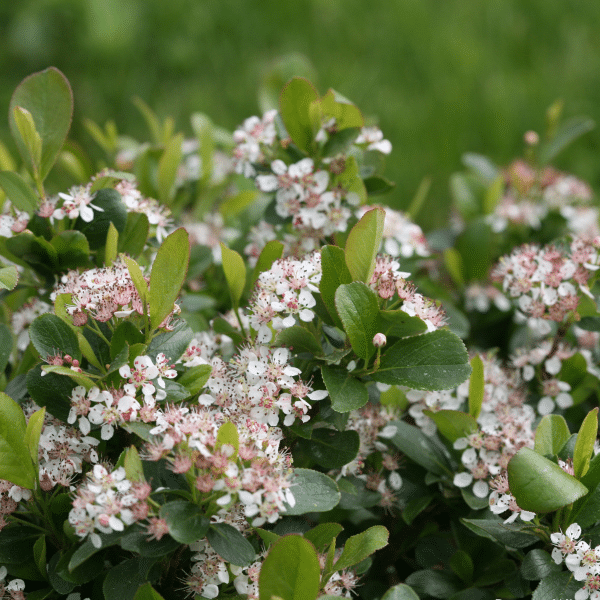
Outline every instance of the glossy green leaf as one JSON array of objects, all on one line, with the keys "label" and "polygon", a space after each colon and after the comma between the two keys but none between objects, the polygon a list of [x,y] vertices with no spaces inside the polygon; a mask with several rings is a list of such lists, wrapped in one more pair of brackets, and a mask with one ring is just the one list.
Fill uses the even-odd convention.
[{"label": "glossy green leaf", "polygon": [[190,394],[194,395],[200,392],[205,386],[212,373],[212,366],[207,364],[205,365],[197,365],[186,370],[178,379],[178,383],[186,387]]},{"label": "glossy green leaf", "polygon": [[539,423],[535,433],[535,441],[534,450],[539,454],[549,456],[556,456],[570,436],[568,426],[564,418],[560,415],[554,415],[550,414],[544,416]]},{"label": "glossy green leaf", "polygon": [[9,171],[0,171],[0,186],[4,191],[14,207],[31,215],[36,211],[40,202],[38,197],[34,191],[18,173]]},{"label": "glossy green leaf", "polygon": [[579,480],[587,472],[594,449],[598,430],[598,408],[596,407],[587,414],[578,432],[574,450],[573,461],[574,476]]},{"label": "glossy green leaf", "polygon": [[392,421],[389,425],[396,428],[396,433],[389,439],[392,444],[412,460],[430,472],[439,475],[449,474],[452,472],[449,466],[448,461],[441,448],[435,444],[431,438],[427,436],[418,428],[403,421]]},{"label": "glossy green leaf", "polygon": [[31,415],[27,424],[25,435],[25,439],[29,452],[32,461],[37,471],[39,459],[39,441],[44,424],[44,421],[46,410],[44,406]]},{"label": "glossy green leaf", "polygon": [[118,252],[118,241],[119,235],[117,230],[111,221],[108,231],[105,248],[105,259],[104,261],[106,266],[112,266],[112,265],[116,259]]},{"label": "glossy green leaf", "polygon": [[89,262],[90,249],[88,241],[85,235],[79,231],[67,230],[56,235],[49,241],[56,252],[60,271],[88,266]]},{"label": "glossy green leaf", "polygon": [[350,537],[346,541],[340,558],[334,563],[333,570],[340,571],[357,564],[378,550],[384,547],[388,544],[389,533],[387,529],[381,525],[377,525],[369,528],[361,533]]},{"label": "glossy green leaf", "polygon": [[438,571],[429,569],[412,572],[406,579],[406,583],[416,590],[419,596],[447,599],[462,588],[462,583],[455,575],[447,571]]},{"label": "glossy green leaf", "polygon": [[70,409],[70,399],[73,388],[78,384],[70,378],[53,373],[48,373],[42,377],[41,372],[41,366],[39,365],[27,371],[26,381],[27,390],[32,399],[40,406],[45,406],[52,415],[66,423]]},{"label": "glossy green leaf", "polygon": [[553,573],[542,580],[534,591],[532,596],[532,600],[573,600],[576,594],[582,587],[582,583],[574,579],[572,573],[568,571]]},{"label": "glossy green leaf", "polygon": [[314,101],[311,107],[311,111],[321,122],[325,122],[331,119],[335,119],[336,130],[343,130],[349,128],[360,128],[364,126],[364,119],[361,112],[355,105],[333,89],[329,89],[325,95],[318,100]]},{"label": "glossy green leaf", "polygon": [[359,281],[368,284],[373,274],[375,266],[375,260],[381,244],[385,215],[383,208],[377,207],[366,212],[360,220],[350,231],[345,248],[345,258],[348,269],[352,276],[353,281]]},{"label": "glossy green leaf", "polygon": [[86,236],[91,250],[97,250],[105,246],[111,222],[119,234],[124,231],[127,223],[127,209],[119,193],[115,190],[111,188],[103,188],[96,193],[92,200],[91,204],[102,210],[94,210],[92,220],[88,222],[78,217],[75,223],[75,229],[81,232]]},{"label": "glossy green leaf", "polygon": [[269,270],[274,262],[282,257],[284,248],[283,244],[277,240],[271,240],[265,245],[260,254],[252,273],[252,283],[256,282],[260,273]]},{"label": "glossy green leaf", "polygon": [[[24,413],[20,406],[11,398],[4,393],[0,391],[0,479],[4,479],[27,489],[33,489],[38,474],[30,455],[30,450],[26,434],[26,425]],[[31,438],[33,439],[35,424],[33,424]]]},{"label": "glossy green leaf", "polygon": [[538,513],[550,512],[573,502],[588,493],[588,489],[576,479],[562,470],[559,466],[529,448],[522,448],[513,456],[508,465],[508,477],[511,493],[515,496],[517,503],[522,509]]},{"label": "glossy green leaf", "polygon": [[338,431],[323,428],[314,430],[311,440],[310,451],[312,458],[321,466],[326,469],[339,469],[356,458],[359,449],[360,441],[357,431]]},{"label": "glossy green leaf", "polygon": [[277,346],[286,346],[296,354],[305,352],[317,356],[323,355],[323,351],[320,344],[312,333],[302,326],[296,325],[283,329],[276,335],[274,344]]},{"label": "glossy green leaf", "polygon": [[427,328],[426,324],[423,320],[416,316],[411,316],[401,310],[380,310],[378,316],[377,331],[383,333],[388,337],[398,337],[398,338],[410,336],[425,332]]},{"label": "glossy green leaf", "polygon": [[14,289],[18,281],[19,276],[18,271],[16,266],[10,266],[6,267],[0,267],[0,289],[5,289],[10,291]]},{"label": "glossy green leaf", "polygon": [[210,525],[210,521],[199,506],[193,503],[183,500],[176,500],[163,505],[160,509],[160,517],[166,520],[169,527],[169,533],[174,539],[183,544],[190,544],[205,537]]},{"label": "glossy green leaf", "polygon": [[127,221],[125,227],[118,237],[118,252],[127,254],[131,257],[135,257],[142,253],[148,239],[150,226],[147,215],[141,213],[129,212],[127,216]]},{"label": "glossy green leaf", "polygon": [[336,482],[326,475],[317,471],[301,468],[296,468],[293,475],[292,484],[290,490],[294,497],[295,503],[293,507],[285,503],[286,511],[286,515],[300,515],[313,512],[326,512],[333,509],[339,503],[340,495]]},{"label": "glossy green leaf", "polygon": [[304,537],[310,541],[315,547],[317,551],[321,552],[334,541],[337,537],[344,529],[344,527],[338,523],[321,523],[312,529],[304,533]]},{"label": "glossy green leaf", "polygon": [[401,516],[404,522],[409,525],[413,522],[415,518],[427,508],[434,498],[430,493],[429,495],[417,497],[409,500],[401,512]]},{"label": "glossy green leaf", "polygon": [[523,561],[521,567],[521,574],[526,580],[535,581],[545,578],[552,574],[562,570],[560,566],[556,564],[548,552],[541,549],[535,549],[528,552]]},{"label": "glossy green leaf", "polygon": [[408,386],[417,389],[434,390],[454,388],[464,381],[469,375],[471,371],[465,346],[456,335],[446,330],[438,330],[433,332],[398,340],[382,356],[379,369],[371,376],[374,380],[384,383]]},{"label": "glossy green leaf", "polygon": [[[230,421],[227,421],[220,426],[218,430],[216,439],[215,450],[220,449],[223,445],[227,445],[233,448],[234,451],[229,460],[235,460],[237,456],[237,452],[239,451],[239,433],[234,423]],[[240,563],[233,563],[238,565]]]},{"label": "glossy green leaf", "polygon": [[189,236],[185,228],[179,228],[169,235],[163,242],[158,251],[151,270],[149,296],[151,327],[156,330],[163,321],[173,310],[175,301],[179,294],[186,276],[189,261],[190,247]]},{"label": "glossy green leaf", "polygon": [[539,160],[543,166],[551,161],[566,147],[579,137],[595,128],[595,124],[593,120],[586,117],[574,117],[562,124],[552,140],[541,148]]},{"label": "glossy green leaf", "polygon": [[242,257],[235,251],[228,248],[221,242],[222,262],[223,268],[227,282],[233,307],[237,310],[246,282],[246,268]]},{"label": "glossy green leaf", "polygon": [[164,600],[163,596],[156,591],[149,582],[140,586],[137,591],[134,597],[134,600]]},{"label": "glossy green leaf", "polygon": [[239,531],[229,524],[223,523],[217,523],[211,525],[206,535],[211,547],[225,560],[233,565],[240,566],[245,566],[253,562],[256,558],[256,554],[253,547],[250,543]]},{"label": "glossy green leaf", "polygon": [[364,383],[357,379],[344,367],[332,366],[322,366],[321,369],[324,382],[330,397],[333,410],[343,413],[360,408],[366,404],[369,398],[368,391]]},{"label": "glossy green leaf", "polygon": [[125,452],[124,463],[125,472],[128,480],[133,481],[143,481],[144,479],[143,465],[138,452],[135,446],[131,445]]},{"label": "glossy green leaf", "polygon": [[71,89],[68,81],[60,71],[53,66],[43,71],[35,73],[23,80],[16,89],[11,99],[9,111],[9,121],[11,132],[23,159],[27,165],[31,165],[27,148],[19,133],[17,124],[14,117],[14,110],[17,105],[24,108],[31,113],[37,131],[41,139],[42,148],[39,172],[40,179],[44,180],[57,159],[70,128],[73,110],[73,98]]},{"label": "glossy green leaf", "polygon": [[309,153],[316,133],[316,128],[310,117],[310,106],[312,102],[318,99],[318,93],[311,83],[306,78],[294,77],[283,89],[280,96],[280,114],[289,135],[296,146],[304,152]]},{"label": "glossy green leaf", "polygon": [[126,560],[111,568],[106,575],[102,585],[102,589],[104,596],[104,600],[134,600],[140,587],[146,584],[148,579],[147,575],[152,565],[153,560],[143,557],[134,557]]},{"label": "glossy green leaf", "polygon": [[182,155],[182,150],[183,134],[181,133],[172,137],[167,143],[164,151],[158,162],[157,178],[158,198],[160,202],[166,205],[170,205],[174,195],[175,182]]},{"label": "glossy green leaf", "polygon": [[539,537],[533,533],[526,530],[523,526],[515,524],[504,524],[502,520],[494,519],[466,519],[464,518],[459,521],[476,534],[500,544],[514,548],[524,548],[534,544],[539,541]]},{"label": "glossy green leaf", "polygon": [[54,356],[59,352],[63,355],[68,354],[74,359],[81,360],[81,354],[76,334],[64,321],[57,316],[52,314],[43,314],[36,318],[32,323],[29,329],[30,340],[44,361],[49,356]]},{"label": "glossy green leaf", "polygon": [[264,543],[266,549],[268,549],[272,543],[279,539],[281,536],[277,534],[272,531],[265,530],[261,528],[255,528],[254,530],[258,535]]},{"label": "glossy green leaf", "polygon": [[473,416],[476,420],[478,418],[481,411],[484,395],[484,387],[485,383],[484,376],[484,367],[482,359],[479,355],[475,355],[470,362],[472,370],[469,382],[469,394],[468,398],[469,414]]},{"label": "glossy green leaf", "polygon": [[320,572],[319,559],[313,546],[309,541],[298,535],[289,535],[281,538],[271,545],[269,552],[262,565],[259,577],[259,600],[272,600],[273,596],[286,600],[315,600],[318,594],[320,586]]},{"label": "glossy green leaf", "polygon": [[379,308],[376,294],[362,282],[355,282],[350,284],[343,284],[338,287],[335,293],[335,303],[336,309],[354,351],[358,356],[368,361],[375,352],[375,348],[372,341],[377,331]]},{"label": "glossy green leaf", "polygon": [[383,595],[382,600],[419,600],[419,597],[413,589],[409,586],[405,584],[401,583],[394,586],[388,589],[386,593]]},{"label": "glossy green leaf", "polygon": [[13,116],[16,127],[19,133],[24,146],[27,151],[29,158],[27,165],[32,173],[39,173],[41,164],[42,150],[42,143],[41,138],[36,129],[31,113],[27,110],[19,106],[15,106],[13,110]]},{"label": "glossy green leaf", "polygon": [[182,355],[194,337],[194,333],[184,320],[180,320],[172,330],[163,332],[155,336],[148,345],[146,353],[151,356],[155,356],[160,353],[164,353],[171,363],[175,363]]},{"label": "glossy green leaf", "polygon": [[350,284],[353,280],[345,261],[345,254],[343,250],[336,246],[324,246],[321,251],[321,262],[322,274],[319,289],[324,303],[330,315],[334,322],[339,328],[343,327],[335,306],[335,295],[338,288],[341,284]]},{"label": "glossy green leaf", "polygon": [[474,433],[479,429],[475,419],[472,415],[460,411],[450,410],[443,410],[437,411],[425,410],[424,414],[434,421],[441,434],[453,444],[458,438],[466,437],[472,433]]},{"label": "glossy green leaf", "polygon": [[148,293],[148,287],[142,271],[140,267],[136,261],[122,254],[120,258],[124,261],[128,268],[129,274],[143,305],[147,303]]},{"label": "glossy green leaf", "polygon": [[95,385],[94,380],[89,377],[85,372],[79,372],[65,366],[51,365],[42,365],[42,372],[45,374],[53,373],[71,378],[76,384],[84,386],[89,391]]},{"label": "glossy green leaf", "polygon": [[469,555],[464,550],[459,550],[450,557],[449,565],[453,572],[462,580],[467,584],[472,581],[474,569],[473,561]]},{"label": "glossy green leaf", "polygon": [[46,240],[42,237],[36,236],[26,231],[6,239],[6,248],[19,259],[23,260],[44,277],[48,280],[54,282],[55,274],[59,267],[57,253],[53,246]]}]

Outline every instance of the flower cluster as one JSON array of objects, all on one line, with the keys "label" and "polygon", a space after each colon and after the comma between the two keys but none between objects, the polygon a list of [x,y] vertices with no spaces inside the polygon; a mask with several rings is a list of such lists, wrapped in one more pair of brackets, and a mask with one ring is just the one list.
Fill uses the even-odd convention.
[{"label": "flower cluster", "polygon": [[573,523],[566,529],[565,533],[559,532],[552,533],[550,537],[553,545],[552,557],[557,565],[564,562],[576,581],[583,582],[583,586],[575,594],[575,600],[600,600],[600,546],[592,547],[586,542],[582,540],[577,541],[582,533],[582,529],[577,523]]},{"label": "flower cluster", "polygon": [[30,490],[25,489],[9,481],[0,479],[0,531],[9,524],[5,517],[16,511],[18,507],[18,503],[22,500],[28,500],[31,498],[31,494]]},{"label": "flower cluster", "polygon": [[275,126],[276,110],[270,110],[264,114],[262,118],[254,116],[247,118],[241,127],[234,131],[233,138],[236,145],[233,154],[234,169],[236,173],[242,174],[246,177],[251,177],[256,174],[255,163],[262,163],[265,159],[265,148],[269,148],[274,144],[277,134]]},{"label": "flower cluster", "polygon": [[29,343],[29,338],[28,329],[30,324],[39,316],[52,311],[52,306],[48,303],[36,297],[31,298],[31,299],[12,314],[11,321],[13,333],[17,336],[17,349],[22,352],[26,349]]},{"label": "flower cluster", "polygon": [[25,589],[25,582],[21,579],[13,579],[5,584],[5,580],[8,573],[6,566],[0,566],[0,599],[21,600],[25,600],[26,597],[23,590]]},{"label": "flower cluster", "polygon": [[52,214],[52,218],[59,220],[66,218],[71,219],[76,219],[79,217],[86,222],[91,222],[94,217],[94,210],[100,212],[105,212],[102,208],[92,203],[96,193],[91,192],[91,183],[84,186],[75,186],[69,189],[68,195],[59,191],[57,205],[62,198],[62,205],[55,209]]},{"label": "flower cluster", "polygon": [[579,292],[592,296],[587,283],[593,274],[600,267],[599,260],[600,237],[592,239],[577,237],[572,240],[568,249],[562,250],[556,246],[539,247],[535,245],[523,245],[511,254],[501,258],[492,275],[494,280],[501,283],[503,291],[517,300],[519,310],[530,318],[530,324],[548,334],[549,326],[543,327],[540,321],[547,320],[559,322],[577,318],[577,308],[580,301]]},{"label": "flower cluster", "polygon": [[220,242],[227,244],[240,236],[240,231],[234,228],[224,226],[224,221],[222,215],[216,212],[206,214],[201,221],[190,223],[183,225],[190,235],[190,243],[205,246],[211,249],[213,260],[217,263],[221,263],[221,251]]}]

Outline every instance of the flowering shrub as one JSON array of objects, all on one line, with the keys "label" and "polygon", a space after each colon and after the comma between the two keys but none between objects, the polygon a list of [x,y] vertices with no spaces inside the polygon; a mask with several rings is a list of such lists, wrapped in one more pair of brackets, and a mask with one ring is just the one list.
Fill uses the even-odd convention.
[{"label": "flowering shrub", "polygon": [[[114,130],[86,122],[110,166],[95,174],[65,143],[72,115],[72,92],[63,74],[52,68],[24,79],[13,95],[8,116],[23,168],[0,170],[3,210],[0,220],[0,297],[0,588],[3,598],[145,600],[185,598],[317,599],[356,594],[365,599],[599,598],[597,538],[600,460],[597,456],[600,316],[597,309],[600,235],[589,186],[546,165],[567,140],[587,128],[584,121],[569,124],[538,149],[539,137],[527,134],[527,158],[501,170],[482,157],[467,156],[472,173],[453,176],[456,213],[451,229],[426,236],[410,216],[374,203],[372,197],[394,188],[380,173],[392,146],[377,127],[367,126],[359,109],[331,89],[322,97],[306,79],[292,79],[282,91],[279,109],[248,119],[230,136],[199,113],[191,118],[196,140],[186,140],[137,100],[154,136],[152,144],[134,143]],[[64,192],[51,176],[57,160],[76,181]]]}]

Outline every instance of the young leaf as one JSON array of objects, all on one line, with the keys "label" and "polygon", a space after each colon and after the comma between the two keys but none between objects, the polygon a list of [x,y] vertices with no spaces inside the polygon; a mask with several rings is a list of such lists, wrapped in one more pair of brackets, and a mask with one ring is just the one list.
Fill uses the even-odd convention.
[{"label": "young leaf", "polygon": [[404,385],[417,389],[434,390],[454,388],[464,381],[469,375],[471,371],[465,346],[456,335],[446,330],[439,330],[417,336],[400,339],[387,350],[382,356],[379,369],[372,376],[373,380],[385,383],[399,385]]},{"label": "young leaf", "polygon": [[184,386],[192,396],[198,393],[203,389],[211,375],[212,371],[212,366],[208,364],[203,364],[192,367],[186,370],[178,379],[178,383]]},{"label": "young leaf", "polygon": [[117,256],[118,252],[118,244],[119,234],[117,230],[112,222],[110,222],[109,229],[107,235],[106,243],[105,248],[105,259],[104,261],[106,266],[112,266]]},{"label": "young leaf", "polygon": [[320,572],[319,559],[313,546],[309,541],[298,535],[289,535],[281,538],[271,545],[269,552],[262,565],[259,577],[259,600],[272,600],[273,596],[286,600],[315,600],[318,594],[320,586]]},{"label": "young leaf", "polygon": [[359,222],[352,229],[348,237],[345,248],[345,258],[348,269],[354,281],[359,281],[368,284],[373,274],[375,266],[375,259],[380,247],[381,243],[385,218],[385,212],[380,206],[366,212]]},{"label": "young leaf", "polygon": [[[4,479],[27,489],[33,489],[38,478],[38,474],[30,455],[30,449],[27,441],[25,416],[20,406],[11,398],[0,391],[0,479]],[[31,436],[33,438],[34,423]]]},{"label": "young leaf", "polygon": [[510,490],[516,499],[518,506],[525,510],[540,513],[550,512],[572,503],[588,493],[588,489],[576,479],[562,470],[559,466],[528,448],[522,448],[511,459],[508,465],[508,478]]},{"label": "young leaf", "polygon": [[39,439],[43,428],[46,409],[43,407],[32,414],[28,421],[25,433],[25,441],[26,441],[31,459],[37,470],[38,467],[39,455]]},{"label": "young leaf", "polygon": [[157,183],[159,200],[166,205],[170,205],[173,199],[175,181],[178,169],[181,161],[182,151],[183,134],[180,133],[170,139],[166,145],[164,152],[159,160],[158,164]]},{"label": "young leaf", "polygon": [[388,544],[389,532],[385,527],[379,525],[371,527],[361,533],[348,538],[344,546],[343,552],[338,560],[333,564],[333,571],[340,571],[357,564],[378,550],[384,547]]},{"label": "young leaf", "polygon": [[323,379],[331,400],[331,406],[335,411],[343,413],[360,408],[368,402],[368,391],[364,383],[354,377],[348,370],[343,367],[335,366],[321,366]]},{"label": "young leaf", "polygon": [[176,500],[164,504],[160,509],[160,517],[165,519],[169,527],[169,533],[174,539],[183,544],[190,544],[203,538],[206,534],[210,526],[210,522],[200,507],[194,503],[183,500]]},{"label": "young leaf", "polygon": [[590,459],[593,453],[595,443],[598,429],[598,409],[597,407],[588,413],[583,422],[578,433],[573,456],[573,463],[574,475],[578,480],[589,470]]},{"label": "young leaf", "polygon": [[32,215],[37,209],[39,204],[39,200],[37,195],[19,174],[15,172],[5,171],[0,171],[0,188],[2,188],[14,206],[18,209]]},{"label": "young leaf", "polygon": [[[235,461],[236,459],[239,448],[239,436],[238,431],[234,423],[227,421],[220,426],[217,435],[215,447],[215,451],[219,449],[225,444],[232,447],[234,449],[234,453],[230,456],[230,460]],[[233,563],[235,564],[239,566],[239,563]]]},{"label": "young leaf", "polygon": [[379,313],[377,297],[374,292],[361,282],[356,282],[349,284],[340,285],[335,294],[335,306],[354,351],[358,356],[368,361],[376,350],[373,344],[373,338],[377,332],[377,328]]},{"label": "young leaf", "polygon": [[158,251],[151,271],[149,297],[151,327],[156,330],[163,321],[173,310],[175,301],[179,294],[186,275],[189,261],[190,247],[188,232],[183,228],[179,228],[169,235],[163,242]]},{"label": "young leaf", "polygon": [[469,412],[476,420],[479,416],[481,410],[484,394],[484,366],[480,356],[476,354],[470,362],[472,370],[469,383],[469,394],[468,398]]},{"label": "young leaf", "polygon": [[32,173],[38,174],[41,166],[42,146],[41,138],[36,129],[31,113],[27,110],[19,106],[14,106],[13,113],[14,120],[22,141],[29,155],[29,160],[27,166],[30,167]]},{"label": "young leaf", "polygon": [[419,596],[414,591],[411,587],[405,584],[401,583],[394,586],[387,591],[382,598],[382,600],[419,600]]},{"label": "young leaf", "polygon": [[221,242],[222,262],[233,306],[236,311],[239,306],[239,303],[242,296],[246,281],[246,269],[242,257],[235,251],[228,248]]},{"label": "young leaf", "polygon": [[145,479],[144,475],[142,462],[135,446],[131,445],[126,451],[124,459],[124,466],[127,478],[132,481],[142,481]]},{"label": "young leaf", "polygon": [[18,271],[16,266],[9,266],[0,268],[0,289],[5,289],[10,291],[14,289],[18,281]]},{"label": "young leaf", "polygon": [[336,326],[343,328],[342,323],[337,313],[335,305],[335,294],[338,288],[342,284],[350,284],[353,280],[345,261],[345,254],[343,250],[336,246],[324,246],[321,251],[321,259],[322,275],[319,289],[324,303],[328,311]]},{"label": "young leaf", "polygon": [[148,287],[141,269],[136,261],[130,258],[125,255],[121,255],[122,260],[124,261],[128,268],[129,274],[143,305],[146,305],[148,294]]},{"label": "young leaf", "polygon": [[280,97],[280,114],[287,131],[295,145],[305,153],[309,154],[313,143],[314,137],[318,127],[318,123],[312,123],[310,115],[310,104],[319,98],[317,91],[307,79],[295,77],[283,88]]},{"label": "young leaf", "polygon": [[326,512],[333,509],[339,502],[341,496],[336,483],[331,478],[324,474],[310,469],[296,468],[293,475],[291,491],[295,499],[295,503],[293,507],[285,503],[286,511],[286,515],[300,515],[313,512]]},{"label": "young leaf", "polygon": [[570,434],[566,420],[560,415],[554,415],[550,414],[544,416],[536,428],[534,450],[539,454],[545,456],[556,456],[569,438]]},{"label": "young leaf", "polygon": [[470,435],[478,430],[478,426],[476,420],[471,414],[467,414],[459,411],[451,410],[445,410],[435,411],[425,410],[424,413],[435,422],[438,429],[444,437],[453,443],[458,439]]},{"label": "young leaf", "polygon": [[256,554],[253,547],[250,543],[239,531],[229,524],[223,523],[217,523],[211,525],[207,533],[207,537],[208,541],[217,554],[233,565],[238,566],[245,566],[253,562],[256,558]]},{"label": "young leaf", "polygon": [[134,600],[164,600],[163,596],[156,591],[149,582],[147,582],[139,587],[134,597]]},{"label": "young leaf", "polygon": [[553,139],[549,142],[541,149],[539,158],[541,165],[545,165],[551,161],[566,147],[579,137],[588,132],[594,129],[595,125],[594,121],[586,117],[574,117],[562,124]]},{"label": "young leaf", "polygon": [[26,146],[19,133],[18,127],[14,117],[14,110],[17,105],[31,112],[37,131],[41,139],[42,149],[39,173],[40,180],[44,180],[57,159],[70,128],[73,110],[73,96],[68,80],[56,67],[51,67],[45,70],[31,75],[22,81],[16,89],[11,99],[9,113],[9,121],[11,132],[25,163],[29,163],[29,153]]},{"label": "young leaf", "polygon": [[332,543],[343,530],[343,526],[337,523],[321,523],[312,529],[304,533],[304,537],[310,541],[315,547],[321,553],[325,547]]}]

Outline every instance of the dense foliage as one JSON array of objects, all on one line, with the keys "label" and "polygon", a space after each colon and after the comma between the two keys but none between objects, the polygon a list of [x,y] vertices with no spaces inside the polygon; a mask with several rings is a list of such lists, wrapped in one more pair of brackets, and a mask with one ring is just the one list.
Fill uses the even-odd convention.
[{"label": "dense foliage", "polygon": [[[281,91],[278,108],[246,119],[231,135],[200,112],[190,117],[195,139],[187,139],[137,100],[152,137],[148,143],[120,135],[114,125],[85,124],[105,156],[98,172],[86,153],[66,143],[74,103],[68,80],[54,67],[24,79],[11,97],[8,122],[21,158],[3,152],[0,182],[4,205],[0,220],[2,322],[0,328],[0,588],[4,597],[38,599],[282,598],[288,600],[358,595],[366,600],[600,598],[598,410],[600,318],[596,280],[600,264],[599,214],[589,185],[549,166],[561,150],[594,125],[588,118],[560,122],[560,104],[549,109],[547,134],[525,133],[525,156],[502,169],[481,155],[465,155],[467,170],[451,177],[455,212],[450,226],[425,235],[413,219],[428,207],[423,188],[406,215],[373,202],[394,187],[381,173],[392,146],[378,127],[366,126],[360,109],[332,89],[321,96],[307,79],[292,78]],[[47,178],[58,159],[77,184],[56,194],[47,193]]]}]

